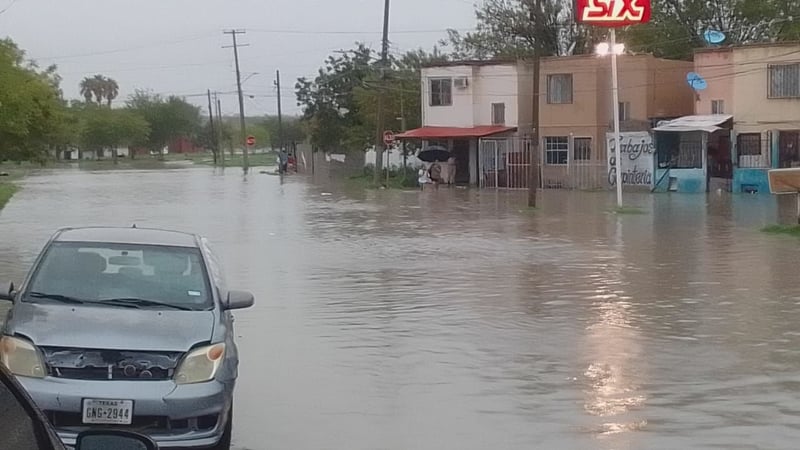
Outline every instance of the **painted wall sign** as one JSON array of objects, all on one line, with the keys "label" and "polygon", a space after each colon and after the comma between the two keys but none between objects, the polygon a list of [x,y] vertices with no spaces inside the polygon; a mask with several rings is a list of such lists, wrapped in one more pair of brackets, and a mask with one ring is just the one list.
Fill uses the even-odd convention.
[{"label": "painted wall sign", "polygon": [[[652,186],[654,182],[654,162],[655,148],[652,136],[649,132],[622,132],[621,137],[621,156],[622,160],[621,169],[621,175],[623,186]],[[616,186],[617,174],[617,168],[613,133],[607,133],[608,165],[608,182],[611,187]]]},{"label": "painted wall sign", "polygon": [[575,16],[577,22],[587,24],[608,27],[618,27],[645,23],[649,22],[652,14],[651,0],[575,0]]}]

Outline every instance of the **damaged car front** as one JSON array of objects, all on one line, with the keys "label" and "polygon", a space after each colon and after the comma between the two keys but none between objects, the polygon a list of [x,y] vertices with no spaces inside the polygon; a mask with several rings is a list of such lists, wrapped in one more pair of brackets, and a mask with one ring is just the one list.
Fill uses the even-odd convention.
[{"label": "damaged car front", "polygon": [[66,444],[73,444],[78,434],[88,428],[109,427],[135,430],[149,435],[162,447],[230,448],[233,393],[239,359],[233,337],[231,308],[247,306],[252,303],[252,297],[238,293],[224,293],[215,260],[204,252],[199,239],[197,248],[118,242],[69,241],[63,237],[50,241],[25,284],[13,296],[15,301],[0,339],[0,360],[14,374],[44,412]]}]

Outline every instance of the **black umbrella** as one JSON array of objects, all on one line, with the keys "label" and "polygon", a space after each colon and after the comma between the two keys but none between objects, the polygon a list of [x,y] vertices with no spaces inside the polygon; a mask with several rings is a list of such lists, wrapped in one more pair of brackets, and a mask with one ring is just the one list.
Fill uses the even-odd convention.
[{"label": "black umbrella", "polygon": [[445,162],[451,157],[451,153],[443,147],[433,146],[425,150],[420,152],[417,156],[417,158],[424,162],[430,162],[428,163],[439,162]]}]

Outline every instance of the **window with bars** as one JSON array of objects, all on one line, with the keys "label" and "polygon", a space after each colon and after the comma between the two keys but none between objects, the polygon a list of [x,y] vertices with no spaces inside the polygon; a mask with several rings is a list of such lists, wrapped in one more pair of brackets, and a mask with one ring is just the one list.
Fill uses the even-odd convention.
[{"label": "window with bars", "polygon": [[762,157],[762,141],[760,133],[742,133],[737,136],[737,144],[738,166],[744,168],[753,168],[764,167],[765,163]]},{"label": "window with bars", "polygon": [[565,165],[568,163],[569,149],[569,138],[565,136],[559,137],[544,137],[545,151],[545,161],[547,165]]},{"label": "window with bars", "polygon": [[548,76],[547,95],[549,105],[550,104],[569,104],[573,103],[573,74],[554,74]]},{"label": "window with bars", "polygon": [[452,106],[452,78],[434,78],[430,80],[430,106]]},{"label": "window with bars", "polygon": [[575,138],[573,142],[573,159],[576,161],[586,161],[591,160],[591,148],[592,138],[581,138]]},{"label": "window with bars", "polygon": [[768,97],[772,99],[791,98],[800,98],[800,62],[794,64],[772,65],[768,66],[769,76],[769,93]]}]

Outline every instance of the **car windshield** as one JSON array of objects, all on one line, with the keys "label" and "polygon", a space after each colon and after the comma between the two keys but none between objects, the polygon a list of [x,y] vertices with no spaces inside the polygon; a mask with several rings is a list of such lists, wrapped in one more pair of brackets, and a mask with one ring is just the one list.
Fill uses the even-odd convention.
[{"label": "car windshield", "polygon": [[33,277],[25,297],[25,301],[32,302],[60,301],[72,304],[104,302],[108,306],[139,308],[167,308],[201,310],[209,308],[211,304],[206,273],[200,251],[191,248],[141,245],[135,244],[113,244],[54,242],[47,250]]}]

